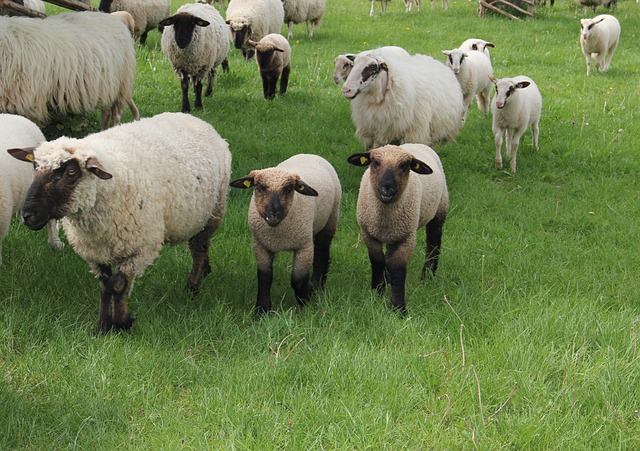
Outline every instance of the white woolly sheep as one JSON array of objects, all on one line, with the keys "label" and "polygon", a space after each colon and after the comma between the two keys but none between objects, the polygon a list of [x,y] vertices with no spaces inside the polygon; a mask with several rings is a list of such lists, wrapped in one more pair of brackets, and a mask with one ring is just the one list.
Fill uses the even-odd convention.
[{"label": "white woolly sheep", "polygon": [[465,122],[468,109],[475,96],[478,107],[482,113],[488,113],[490,101],[491,91],[493,86],[488,76],[493,76],[493,71],[490,59],[485,54],[480,51],[464,51],[459,49],[441,51],[447,56],[446,65],[453,71],[462,89],[464,110],[462,120]]},{"label": "white woolly sheep", "polygon": [[284,95],[286,91],[291,67],[291,48],[286,38],[280,34],[274,33],[263,37],[259,42],[249,41],[250,46],[254,48],[256,52],[256,60],[262,81],[264,98],[270,100],[275,97],[276,85],[280,77],[280,83],[279,96]]},{"label": "white woolly sheep", "polygon": [[307,28],[307,33],[310,39],[313,35],[314,27],[319,27],[325,10],[326,0],[282,0],[284,11],[284,23],[288,25],[288,39],[293,39],[293,25],[306,22]]},{"label": "white woolly sheep", "polygon": [[44,19],[0,17],[0,54],[4,56],[0,69],[0,111],[22,115],[40,124],[48,122],[52,112],[58,114],[87,114],[98,108],[102,109],[101,128],[106,129],[112,119],[114,125],[120,124],[122,107],[127,103],[135,119],[139,119],[139,113],[132,99],[133,84],[136,68],[136,61],[132,38],[119,19],[108,14],[87,11],[53,15]]},{"label": "white woolly sheep", "polygon": [[249,48],[248,40],[259,41],[268,34],[275,33],[279,33],[284,20],[284,12],[282,0],[231,0],[226,11],[226,22],[229,27],[231,34],[231,39],[236,49],[240,49],[247,60],[253,57],[253,49]]},{"label": "white woolly sheep", "polygon": [[109,13],[117,11],[127,11],[132,15],[135,25],[134,32],[134,36],[138,38],[141,45],[145,45],[147,37],[149,31],[157,28],[162,34],[162,28],[159,22],[170,15],[171,0],[100,0],[99,9],[100,11]]},{"label": "white woolly sheep", "polygon": [[367,150],[388,144],[419,143],[428,145],[451,140],[455,137],[462,126],[463,100],[461,88],[454,74],[442,63],[426,55],[399,56],[394,52],[379,49],[371,52],[364,52],[356,56],[353,68],[342,88],[343,96],[351,101],[352,119],[356,127],[356,135],[364,144]]},{"label": "white woolly sheep", "polygon": [[268,312],[272,306],[270,293],[273,275],[273,262],[276,252],[293,251],[293,267],[291,277],[291,284],[298,302],[303,305],[308,301],[314,289],[323,287],[327,277],[330,261],[330,246],[337,227],[341,197],[341,186],[335,170],[330,163],[321,157],[309,154],[298,154],[284,161],[274,168],[251,171],[248,175],[231,182],[231,186],[237,188],[254,188],[248,214],[248,221],[252,233],[253,249],[257,263],[258,291],[255,309],[258,316]]},{"label": "white woolly sheep", "polygon": [[464,51],[471,50],[479,51],[483,53],[490,58],[490,53],[489,48],[495,48],[495,45],[493,43],[477,38],[471,38],[464,41],[458,48]]},{"label": "white woolly sheep", "polygon": [[390,0],[371,0],[370,18],[371,17],[375,16],[375,2],[377,1],[381,3],[381,9],[383,14],[386,13],[387,5]]},{"label": "white woolly sheep", "polygon": [[[335,84],[338,84],[347,78],[353,67],[353,63],[357,55],[358,54],[340,54],[334,61],[334,67],[333,80]],[[403,48],[396,46],[385,46],[378,49],[367,51],[367,53],[375,52],[377,50],[381,49],[385,52],[394,52],[399,56],[410,56],[410,54]]]},{"label": "white woolly sheep", "polygon": [[538,147],[539,124],[542,107],[542,99],[539,89],[531,78],[524,76],[519,77],[498,79],[490,77],[496,88],[496,93],[493,98],[491,106],[493,117],[493,123],[492,127],[495,138],[496,152],[495,163],[496,169],[502,169],[502,159],[501,150],[503,139],[506,134],[506,155],[512,159],[510,163],[512,173],[516,174],[516,158],[520,140],[527,128],[531,127],[534,147]]},{"label": "white woolly sheep", "polygon": [[206,75],[207,81],[205,96],[212,95],[212,82],[213,74],[217,66],[222,65],[223,69],[228,71],[229,34],[226,23],[215,7],[205,4],[184,4],[177,10],[176,14],[161,21],[160,24],[165,27],[161,41],[162,51],[171,63],[174,70],[181,81],[182,101],[181,112],[187,112],[191,110],[188,97],[189,83],[193,84],[195,96],[195,109],[202,109],[202,80]]},{"label": "white woolly sheep", "polygon": [[116,11],[110,14],[116,17],[124,23],[133,38],[135,35],[135,21],[133,17],[129,12],[125,11]]},{"label": "white woolly sheep", "polygon": [[[7,114],[0,114],[0,268],[2,264],[2,242],[8,231],[13,215],[22,208],[24,199],[32,179],[33,168],[12,158],[5,150],[19,146],[35,146],[43,142],[45,138],[37,125],[22,116]],[[58,236],[57,221],[52,220],[47,224],[49,245],[57,249],[64,247]]]},{"label": "white woolly sheep", "polygon": [[[430,147],[420,144],[404,144],[400,146],[386,146],[350,156],[348,162],[357,166],[368,166],[361,180],[357,204],[357,217],[363,239],[367,247],[372,270],[371,287],[382,294],[388,281],[392,287],[392,307],[406,316],[405,293],[406,268],[415,246],[417,230],[424,226],[426,230],[426,254],[421,276],[424,280],[428,269],[435,276],[439,260],[443,227],[448,211],[448,193],[444,171],[438,155]],[[382,248],[386,244],[386,254]]]},{"label": "white woolly sheep", "polygon": [[12,149],[12,154],[18,159],[34,160],[36,171],[22,210],[23,223],[32,229],[39,229],[51,218],[61,219],[68,240],[75,250],[89,265],[100,285],[99,331],[105,333],[112,329],[129,329],[133,320],[128,310],[127,301],[135,280],[158,256],[164,243],[179,243],[188,241],[193,263],[186,287],[191,291],[198,292],[201,279],[211,272],[208,255],[211,237],[220,224],[225,211],[231,161],[227,143],[209,124],[193,116],[180,113],[165,113],[124,125],[78,139],[63,137],[40,145],[35,149]]},{"label": "white woolly sheep", "polygon": [[618,44],[621,31],[619,22],[614,16],[603,14],[590,19],[581,19],[581,35],[580,40],[581,48],[586,60],[587,70],[587,75],[590,75],[591,64],[593,55],[595,55],[596,61],[596,69],[600,72],[605,72],[609,69],[612,58]]}]

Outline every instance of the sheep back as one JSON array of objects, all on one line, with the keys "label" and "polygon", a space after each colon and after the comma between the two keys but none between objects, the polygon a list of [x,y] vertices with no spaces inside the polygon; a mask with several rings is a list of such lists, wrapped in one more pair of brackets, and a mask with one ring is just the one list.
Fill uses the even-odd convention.
[{"label": "sheep back", "polygon": [[307,21],[318,22],[321,20],[325,10],[326,4],[326,0],[283,0],[284,16],[284,23],[291,23],[298,24]]},{"label": "sheep back", "polygon": [[[134,20],[134,36],[139,37],[144,33],[158,27],[161,20],[169,16],[171,4],[170,0],[113,0],[107,12],[126,11],[130,13]],[[103,11],[103,3],[109,3],[102,0],[100,6]]]},{"label": "sheep back", "polygon": [[[258,41],[268,34],[273,33],[279,33],[284,21],[284,11],[281,0],[231,0],[228,5],[226,12],[226,20],[231,30],[242,29],[243,27],[250,26],[251,33],[245,37],[243,45],[250,39],[254,41]],[[236,44],[236,48],[243,47]]]}]

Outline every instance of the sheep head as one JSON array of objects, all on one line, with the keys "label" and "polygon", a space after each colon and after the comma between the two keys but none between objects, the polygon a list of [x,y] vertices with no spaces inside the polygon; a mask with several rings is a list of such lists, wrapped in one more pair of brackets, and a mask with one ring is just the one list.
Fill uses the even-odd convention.
[{"label": "sheep head", "polygon": [[599,20],[589,19],[580,19],[581,27],[581,38],[585,43],[590,36],[592,30],[594,26],[598,24],[604,20],[604,18],[600,18]]},{"label": "sheep head", "polygon": [[231,34],[231,40],[233,41],[235,49],[241,49],[245,47],[246,42],[251,35],[251,26],[247,20],[234,19],[232,20],[226,20],[225,22],[229,27]]},{"label": "sheep head", "polygon": [[334,61],[334,69],[333,80],[335,84],[339,84],[342,81],[346,80],[351,71],[353,67],[353,62],[355,58],[356,54],[340,54]]},{"label": "sheep head", "polygon": [[178,13],[159,22],[159,25],[164,27],[173,26],[176,45],[181,49],[185,49],[191,42],[193,38],[193,34],[196,27],[205,27],[210,25],[210,22],[188,13]]},{"label": "sheep head", "polygon": [[459,74],[463,61],[468,55],[467,53],[459,49],[454,49],[452,50],[443,50],[442,53],[447,56],[447,61],[446,65],[451,68],[454,74]]},{"label": "sheep head", "polygon": [[274,64],[274,56],[276,52],[284,53],[284,50],[271,43],[263,42],[264,41],[257,42],[252,40],[248,40],[248,44],[255,49],[256,53],[256,60],[258,65],[260,69],[265,70],[269,70]]},{"label": "sheep head", "polygon": [[501,79],[497,79],[492,76],[488,76],[495,85],[496,92],[495,99],[497,108],[500,109],[504,108],[506,105],[509,97],[513,95],[518,89],[527,88],[531,83],[527,81],[515,82],[511,79],[507,78]]},{"label": "sheep head", "polygon": [[113,2],[113,0],[100,0],[99,7],[99,11],[109,13],[111,12],[111,6]]},{"label": "sheep head", "polygon": [[389,78],[388,73],[388,67],[385,61],[381,58],[365,55],[359,55],[353,59],[353,67],[344,84],[342,90],[343,96],[351,101],[362,92],[373,91],[377,89],[381,94],[381,100],[383,100],[387,90]]}]

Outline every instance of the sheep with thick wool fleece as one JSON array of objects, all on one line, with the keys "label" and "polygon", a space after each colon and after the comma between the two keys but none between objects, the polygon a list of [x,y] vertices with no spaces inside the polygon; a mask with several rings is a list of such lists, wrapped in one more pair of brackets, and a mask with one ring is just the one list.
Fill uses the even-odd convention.
[{"label": "sheep with thick wool fleece", "polygon": [[136,60],[131,35],[120,20],[110,15],[97,12],[76,12],[59,14],[42,19],[18,17],[0,17],[0,54],[4,56],[0,69],[0,111],[24,116],[41,125],[49,121],[51,113],[62,114],[88,114],[97,108],[102,108],[101,128],[106,130],[111,120],[115,126],[120,123],[122,107],[127,103],[135,119],[139,119],[139,113],[132,99],[133,83],[136,70]]},{"label": "sheep with thick wool fleece", "polygon": [[226,12],[226,22],[229,27],[231,35],[231,39],[236,49],[240,49],[247,60],[253,56],[253,50],[248,47],[248,40],[259,41],[265,36],[272,33],[279,33],[284,22],[284,8],[281,0],[231,0],[228,5]]},{"label": "sheep with thick wool fleece", "polygon": [[502,169],[502,159],[501,150],[503,139],[506,135],[506,155],[511,158],[510,164],[512,173],[516,173],[516,158],[520,140],[527,128],[531,127],[533,144],[537,149],[538,145],[539,125],[542,107],[542,98],[538,87],[531,78],[522,75],[518,77],[498,79],[491,77],[492,82],[496,88],[496,93],[492,100],[491,106],[493,117],[492,129],[495,137],[496,154],[495,161],[496,169]]},{"label": "sheep with thick wool fleece", "polygon": [[202,79],[207,76],[207,86],[205,92],[205,97],[211,95],[213,74],[219,65],[228,71],[229,35],[226,23],[215,7],[206,4],[197,3],[182,5],[174,15],[160,22],[165,27],[161,41],[162,51],[171,63],[174,70],[181,80],[182,102],[182,112],[186,113],[190,111],[188,96],[189,82],[193,84],[195,95],[195,108],[202,109]]},{"label": "sheep with thick wool fleece", "polygon": [[343,96],[351,101],[352,119],[356,127],[356,135],[364,144],[367,150],[388,144],[419,143],[429,145],[454,139],[462,126],[463,102],[462,90],[454,74],[442,63],[428,56],[423,55],[401,56],[382,48],[375,51],[358,54],[354,60],[354,66],[342,88]]},{"label": "sheep with thick wool fleece", "polygon": [[289,43],[285,37],[279,34],[273,33],[262,38],[259,42],[249,41],[250,46],[254,48],[256,52],[256,60],[262,81],[264,98],[271,101],[275,96],[277,80],[280,79],[280,83],[279,96],[286,94],[291,67],[291,48]]},{"label": "sheep with thick wool fleece", "polygon": [[462,89],[464,110],[462,120],[465,122],[469,107],[475,96],[478,107],[482,113],[488,113],[493,85],[489,77],[493,75],[493,70],[490,59],[485,54],[480,51],[473,50],[469,51],[464,51],[460,49],[454,49],[452,50],[443,50],[442,53],[447,56],[447,60],[446,64],[454,73]]},{"label": "sheep with thick wool fleece", "polygon": [[162,29],[159,22],[170,15],[171,0],[101,0],[99,6],[100,11],[109,13],[117,11],[126,11],[130,13],[134,20],[134,36],[139,38],[140,44],[144,46],[149,31],[157,28],[162,34]]},{"label": "sheep with thick wool fleece", "polygon": [[581,19],[581,31],[580,42],[582,51],[585,57],[587,68],[587,75],[590,74],[592,58],[595,53],[596,56],[596,67],[599,72],[605,72],[608,70],[615,51],[618,45],[621,31],[619,21],[612,15],[603,14],[590,19]]},{"label": "sheep with thick wool fleece", "polygon": [[479,51],[483,53],[490,58],[490,53],[489,48],[495,48],[494,44],[488,41],[482,39],[476,38],[469,38],[462,43],[458,48],[464,51],[471,50]]},{"label": "sheep with thick wool fleece", "polygon": [[[334,67],[333,80],[335,84],[339,84],[341,82],[346,80],[353,67],[353,63],[357,55],[350,53],[348,54],[341,54],[336,57],[334,61]],[[378,48],[386,52],[395,52],[399,56],[410,56],[410,54],[403,48],[396,46],[386,46]],[[373,49],[365,52],[374,52],[379,49]]]},{"label": "sheep with thick wool fleece", "polygon": [[249,208],[248,219],[253,241],[253,249],[257,263],[258,287],[256,314],[260,315],[269,311],[272,305],[270,292],[273,275],[273,262],[276,252],[293,251],[293,267],[290,282],[299,304],[307,303],[314,289],[323,287],[327,277],[330,261],[330,245],[336,230],[341,199],[341,186],[335,170],[331,164],[320,156],[309,154],[297,154],[273,168],[251,171],[248,175],[232,182],[231,186],[238,188],[254,188]]},{"label": "sheep with thick wool fleece", "polygon": [[[415,246],[417,229],[426,227],[426,256],[422,271],[423,280],[428,271],[435,275],[439,260],[443,227],[448,211],[449,198],[444,171],[440,159],[434,150],[423,144],[404,144],[400,146],[386,146],[350,156],[348,162],[357,166],[368,166],[361,180],[357,204],[357,217],[363,239],[367,247],[372,271],[371,288],[383,292],[388,281],[392,287],[392,306],[404,316],[407,312],[405,302],[405,291],[406,269]],[[383,248],[386,244],[386,254]]]},{"label": "sheep with thick wool fleece", "polygon": [[133,320],[128,310],[127,301],[135,279],[156,259],[165,243],[179,243],[188,241],[193,263],[186,287],[197,293],[202,278],[211,272],[208,254],[211,237],[221,223],[225,210],[231,163],[231,156],[226,141],[207,123],[190,115],[179,113],[165,113],[123,125],[79,139],[63,137],[39,145],[34,152],[27,149],[12,149],[16,158],[35,161],[36,171],[22,210],[23,223],[33,229],[40,229],[50,218],[61,219],[69,243],[88,264],[100,283],[100,302],[99,329],[105,333],[112,329],[129,329]]},{"label": "sheep with thick wool fleece", "polygon": [[293,25],[306,22],[307,28],[307,33],[310,39],[313,37],[314,28],[320,26],[326,5],[326,0],[282,0],[284,11],[284,23],[288,25],[288,39],[293,39]]},{"label": "sheep with thick wool fleece", "polygon": [[[23,202],[33,176],[33,167],[18,161],[10,156],[5,149],[21,146],[36,146],[46,140],[38,126],[23,116],[8,114],[0,114],[0,268],[2,264],[2,242],[8,232],[13,215],[22,208]],[[47,224],[49,245],[54,248],[58,249],[63,247],[63,243],[59,240],[57,221],[53,220]]]}]

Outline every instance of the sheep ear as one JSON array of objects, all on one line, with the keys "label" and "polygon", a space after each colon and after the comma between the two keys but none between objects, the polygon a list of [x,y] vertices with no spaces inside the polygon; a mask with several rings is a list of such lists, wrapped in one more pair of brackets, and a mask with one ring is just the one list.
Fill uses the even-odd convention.
[{"label": "sheep ear", "polygon": [[258,42],[252,40],[248,40],[248,44],[252,47],[255,48],[258,44]]},{"label": "sheep ear", "polygon": [[244,189],[250,188],[254,186],[254,177],[250,176],[247,176],[240,178],[231,182],[230,186],[235,188]]},{"label": "sheep ear", "polygon": [[210,22],[209,22],[205,20],[200,18],[196,18],[195,24],[201,27],[206,27],[210,25]]},{"label": "sheep ear", "polygon": [[488,76],[491,81],[493,84],[497,84],[498,80],[498,79],[491,75]]},{"label": "sheep ear", "polygon": [[37,147],[25,147],[23,148],[15,148],[7,149],[7,151],[10,155],[19,160],[27,162],[34,162],[34,151]]},{"label": "sheep ear", "polygon": [[295,191],[303,195],[310,196],[318,196],[318,192],[312,188],[304,182],[300,180],[296,183],[295,187]]},{"label": "sheep ear", "polygon": [[486,47],[495,48],[495,45],[494,44],[490,42],[486,42],[484,45],[485,49]]},{"label": "sheep ear", "polygon": [[92,173],[99,178],[104,180],[111,179],[112,175],[104,170],[101,164],[96,157],[89,157],[86,162],[85,166],[87,170],[88,170]]},{"label": "sheep ear", "polygon": [[354,154],[349,157],[348,156],[347,162],[353,165],[362,167],[363,166],[367,166],[369,165],[371,161],[369,152],[364,152],[366,153],[360,153]]},{"label": "sheep ear", "polygon": [[442,54],[449,56],[451,53],[451,51],[447,50],[442,50]]},{"label": "sheep ear", "polygon": [[530,84],[531,83],[527,81],[523,81],[518,83],[514,86],[518,89],[520,89],[528,87]]},{"label": "sheep ear", "polygon": [[175,21],[174,16],[171,16],[160,21],[159,24],[159,25],[164,27],[173,25]]},{"label": "sheep ear", "polygon": [[344,56],[348,59],[353,62],[356,58],[356,54],[345,54]]},{"label": "sheep ear", "polygon": [[417,159],[412,159],[411,161],[410,168],[412,171],[418,174],[425,175],[432,174],[433,170],[425,163]]},{"label": "sheep ear", "polygon": [[277,47],[274,47],[274,51],[280,52],[284,53],[284,50]]}]

